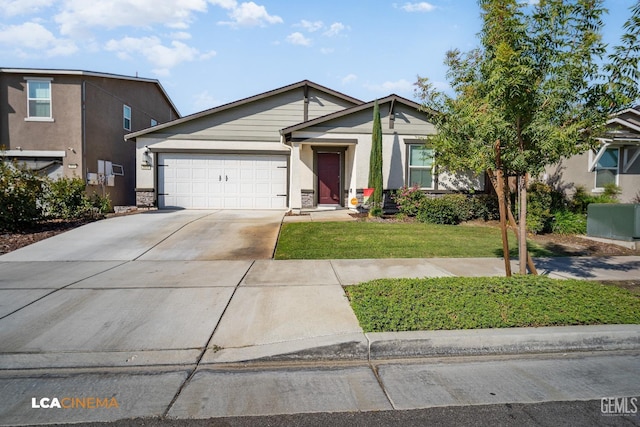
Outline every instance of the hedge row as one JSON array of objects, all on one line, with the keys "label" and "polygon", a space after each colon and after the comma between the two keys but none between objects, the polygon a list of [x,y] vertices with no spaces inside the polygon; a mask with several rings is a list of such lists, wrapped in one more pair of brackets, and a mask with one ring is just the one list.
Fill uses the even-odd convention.
[{"label": "hedge row", "polygon": [[95,194],[90,197],[86,194],[86,186],[82,178],[63,178],[56,180],[40,176],[35,172],[27,169],[17,164],[0,161],[0,230],[14,231],[23,229],[43,220],[54,219],[74,219],[99,217],[112,209],[108,197]]}]

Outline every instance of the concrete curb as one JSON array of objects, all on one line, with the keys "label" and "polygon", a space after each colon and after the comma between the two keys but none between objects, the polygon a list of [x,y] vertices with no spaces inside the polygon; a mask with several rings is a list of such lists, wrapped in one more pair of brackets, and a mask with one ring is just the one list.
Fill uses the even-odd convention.
[{"label": "concrete curb", "polygon": [[369,354],[371,359],[382,359],[439,356],[460,356],[543,353],[589,351],[640,350],[640,325],[597,325],[591,326],[490,329],[443,331],[429,331],[386,333],[365,333],[370,343]]},{"label": "concrete curb", "polygon": [[203,364],[256,362],[345,361],[419,358],[424,357],[493,355],[505,355],[591,351],[640,350],[640,325],[596,325],[594,326],[578,326],[434,331],[396,332],[353,334],[309,339],[291,342],[276,343],[260,346],[224,349],[214,352],[208,351],[203,360]]}]

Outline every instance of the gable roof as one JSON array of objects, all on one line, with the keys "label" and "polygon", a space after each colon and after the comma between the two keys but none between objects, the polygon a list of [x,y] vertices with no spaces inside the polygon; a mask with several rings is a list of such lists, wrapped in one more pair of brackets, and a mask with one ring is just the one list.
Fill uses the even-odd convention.
[{"label": "gable roof", "polygon": [[309,87],[332,95],[349,102],[358,105],[364,102],[357,99],[315,83],[308,80],[304,80],[299,82],[276,89],[252,96],[186,116],[182,118],[151,127],[140,131],[125,135],[125,140],[134,139],[137,137],[191,121],[234,108],[290,91],[305,87]]},{"label": "gable roof", "polygon": [[[332,113],[304,122],[284,128],[280,130],[281,135],[285,135],[306,128],[355,113],[374,107],[375,100]],[[422,107],[420,104],[395,94],[392,94],[388,96],[377,100],[379,105],[385,104],[389,102],[394,103],[400,103],[420,111]]]},{"label": "gable roof", "polygon": [[58,69],[21,68],[0,68],[0,73],[15,74],[21,74],[44,75],[48,76],[57,75],[64,75],[81,76],[105,78],[150,83],[154,84],[158,87],[162,94],[178,116],[179,118],[181,114],[161,84],[157,79],[144,78],[136,76],[129,76],[109,73],[97,72],[82,70]]},{"label": "gable roof", "polygon": [[614,128],[609,129],[604,133],[608,137],[619,140],[630,140],[637,141],[640,137],[640,106],[626,109],[614,114],[605,124],[610,125]]}]

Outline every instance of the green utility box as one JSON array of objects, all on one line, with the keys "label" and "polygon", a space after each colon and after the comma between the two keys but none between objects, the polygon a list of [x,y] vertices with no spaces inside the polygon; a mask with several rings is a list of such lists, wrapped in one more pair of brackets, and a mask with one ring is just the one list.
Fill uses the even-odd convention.
[{"label": "green utility box", "polygon": [[640,204],[591,204],[588,206],[587,225],[587,236],[606,238],[627,241],[635,241],[640,240]]}]

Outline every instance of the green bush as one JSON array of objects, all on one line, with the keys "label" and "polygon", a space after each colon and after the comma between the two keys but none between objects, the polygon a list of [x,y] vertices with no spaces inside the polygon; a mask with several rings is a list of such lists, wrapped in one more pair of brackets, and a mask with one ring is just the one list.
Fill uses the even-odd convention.
[{"label": "green bush", "polygon": [[451,194],[443,196],[425,199],[420,206],[416,218],[421,222],[440,224],[447,224],[454,225],[472,218],[472,208],[471,203],[465,194]]},{"label": "green bush", "polygon": [[33,172],[14,163],[6,163],[0,159],[0,229],[7,230],[16,230],[33,224],[42,218],[42,205],[39,198],[42,193],[43,179]]},{"label": "green bush", "polygon": [[421,191],[419,187],[416,185],[412,187],[407,187],[405,186],[398,190],[394,194],[394,200],[396,203],[400,213],[410,216],[416,216],[422,204],[427,197],[425,193]]},{"label": "green bush", "polygon": [[471,207],[471,219],[482,219],[486,221],[499,219],[499,209],[497,196],[488,194],[473,195],[469,200]]},{"label": "green bush", "polygon": [[562,210],[554,212],[554,217],[552,223],[552,232],[559,234],[586,234],[587,222],[586,214],[573,212],[566,210]]},{"label": "green bush", "polygon": [[66,219],[72,219],[83,218],[91,216],[93,212],[93,207],[85,191],[85,183],[82,179],[77,177],[71,178],[64,177],[56,180],[48,180],[45,188],[44,201],[47,216],[51,218]]},{"label": "green bush", "polygon": [[604,193],[596,195],[588,194],[586,190],[583,186],[577,186],[574,194],[570,203],[570,207],[573,212],[586,214],[588,205],[592,203],[617,203],[620,192],[619,186],[611,185],[606,185]]},{"label": "green bush", "polygon": [[534,182],[529,187],[527,195],[527,228],[529,232],[536,234],[549,231],[551,227],[553,216],[551,212],[553,200],[553,189],[548,185],[541,182]]}]

